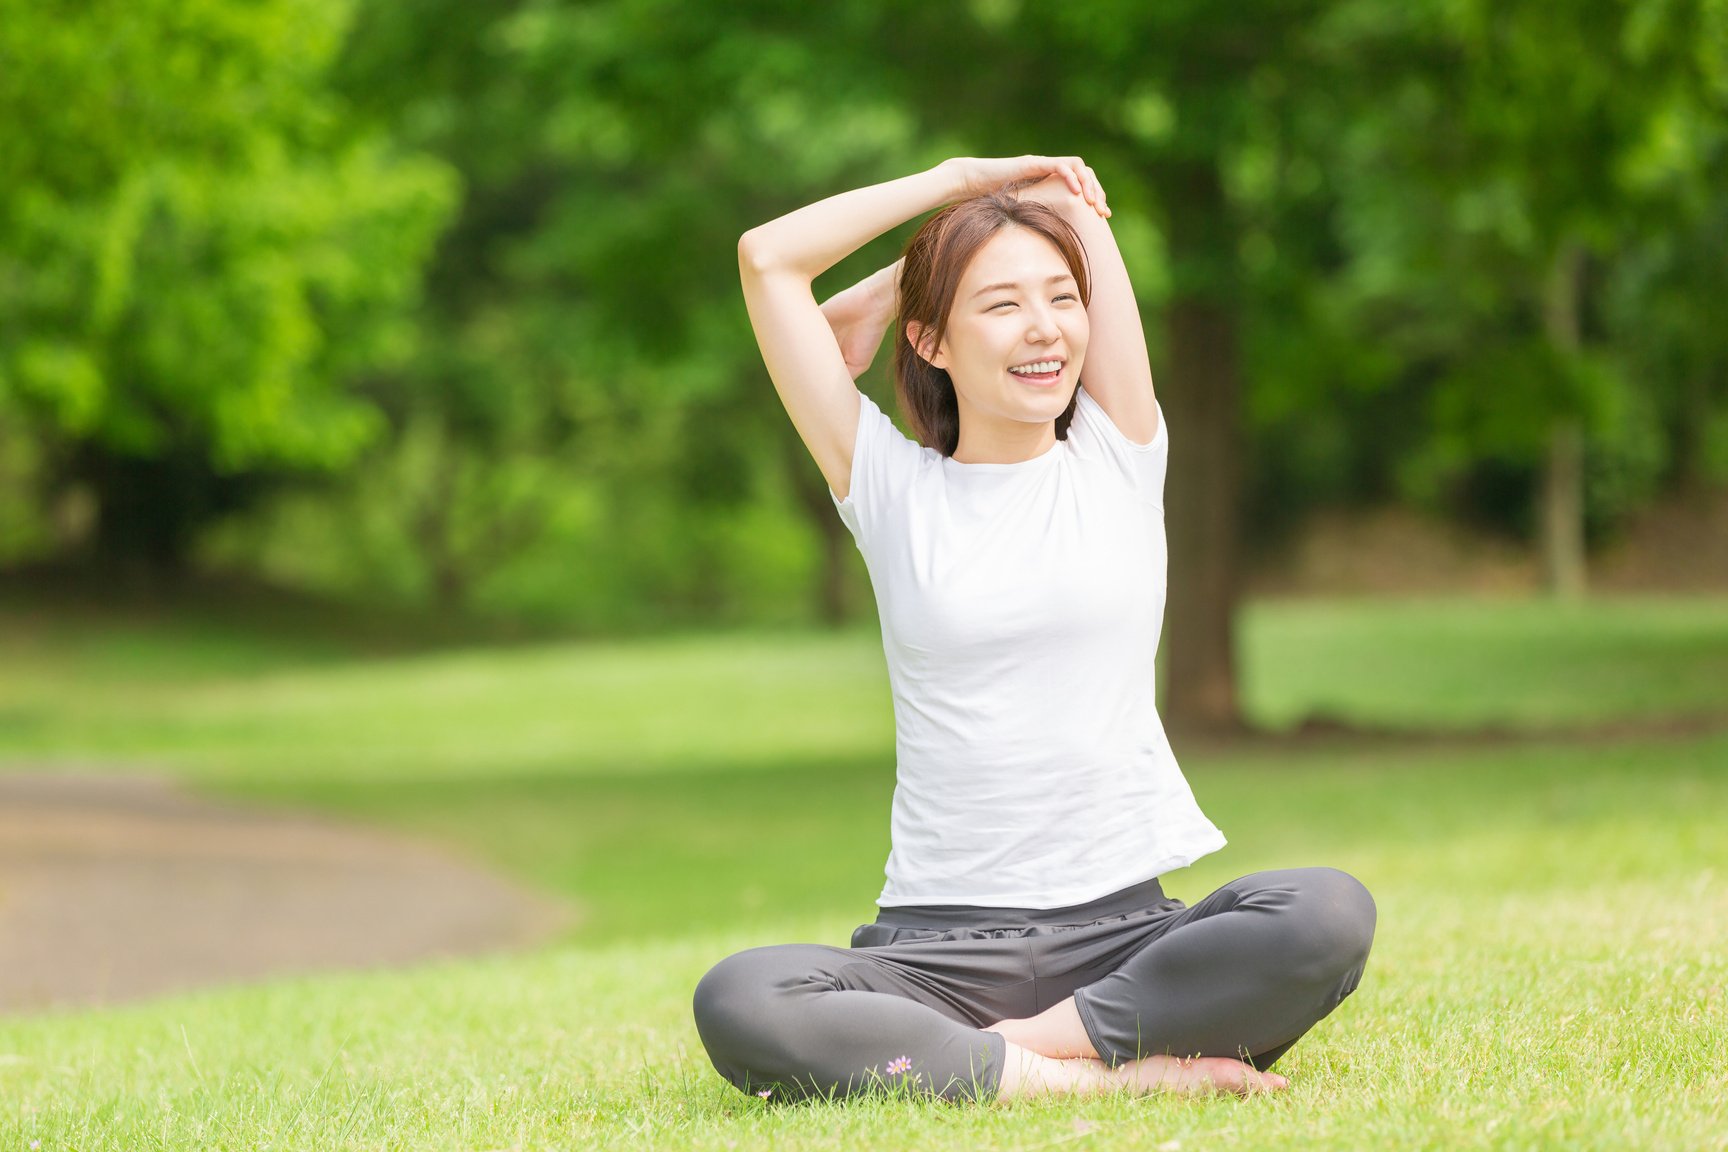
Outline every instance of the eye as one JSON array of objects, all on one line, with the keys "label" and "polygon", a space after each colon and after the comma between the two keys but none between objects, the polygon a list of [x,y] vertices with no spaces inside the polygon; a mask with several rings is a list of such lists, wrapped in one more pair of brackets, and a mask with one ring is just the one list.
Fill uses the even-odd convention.
[{"label": "eye", "polygon": [[1078,302],[1078,296],[1073,293],[1063,293],[1054,297],[1054,302]]},{"label": "eye", "polygon": [[989,306],[986,310],[993,311],[1015,306],[1015,301],[1004,300]]}]

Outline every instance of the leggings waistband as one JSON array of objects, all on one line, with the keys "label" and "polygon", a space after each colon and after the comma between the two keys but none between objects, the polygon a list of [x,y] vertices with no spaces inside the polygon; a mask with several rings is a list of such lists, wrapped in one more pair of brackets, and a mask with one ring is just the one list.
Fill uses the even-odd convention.
[{"label": "leggings waistband", "polygon": [[1015,927],[1084,924],[1141,911],[1166,901],[1160,882],[1154,878],[1078,905],[1053,908],[1011,908],[965,905],[911,905],[880,908],[875,923],[895,927],[936,928],[976,927]]}]

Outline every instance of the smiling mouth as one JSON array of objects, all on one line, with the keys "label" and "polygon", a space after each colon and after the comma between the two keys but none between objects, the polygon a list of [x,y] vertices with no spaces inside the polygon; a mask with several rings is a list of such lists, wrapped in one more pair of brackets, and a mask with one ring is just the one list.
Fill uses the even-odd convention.
[{"label": "smiling mouth", "polygon": [[1011,367],[1007,371],[1026,382],[1034,385],[1049,386],[1060,380],[1063,367],[1063,360],[1049,359]]}]

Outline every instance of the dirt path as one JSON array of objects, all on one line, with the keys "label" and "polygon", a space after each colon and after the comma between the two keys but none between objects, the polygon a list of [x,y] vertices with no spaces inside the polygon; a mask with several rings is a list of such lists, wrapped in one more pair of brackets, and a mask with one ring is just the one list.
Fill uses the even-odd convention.
[{"label": "dirt path", "polygon": [[548,939],[570,921],[567,910],[425,846],[360,828],[198,798],[165,780],[133,776],[0,774],[0,1014],[119,1001],[177,990],[310,970],[380,966],[528,946]]}]

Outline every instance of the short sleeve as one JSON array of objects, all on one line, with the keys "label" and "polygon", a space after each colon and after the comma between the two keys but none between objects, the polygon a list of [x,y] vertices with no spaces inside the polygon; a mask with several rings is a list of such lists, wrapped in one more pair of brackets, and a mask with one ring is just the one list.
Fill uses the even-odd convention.
[{"label": "short sleeve", "polygon": [[838,512],[862,550],[879,528],[904,502],[923,462],[926,450],[905,436],[869,396],[860,391],[860,409],[857,436],[853,449],[848,496],[843,500],[830,493]]},{"label": "short sleeve", "polygon": [[1168,458],[1168,439],[1167,424],[1160,406],[1158,410],[1158,427],[1150,444],[1140,444],[1128,439],[1094,398],[1082,386],[1077,389],[1077,400],[1068,435],[1072,451],[1081,458],[1102,461],[1119,474],[1135,489],[1142,501],[1162,510]]}]

